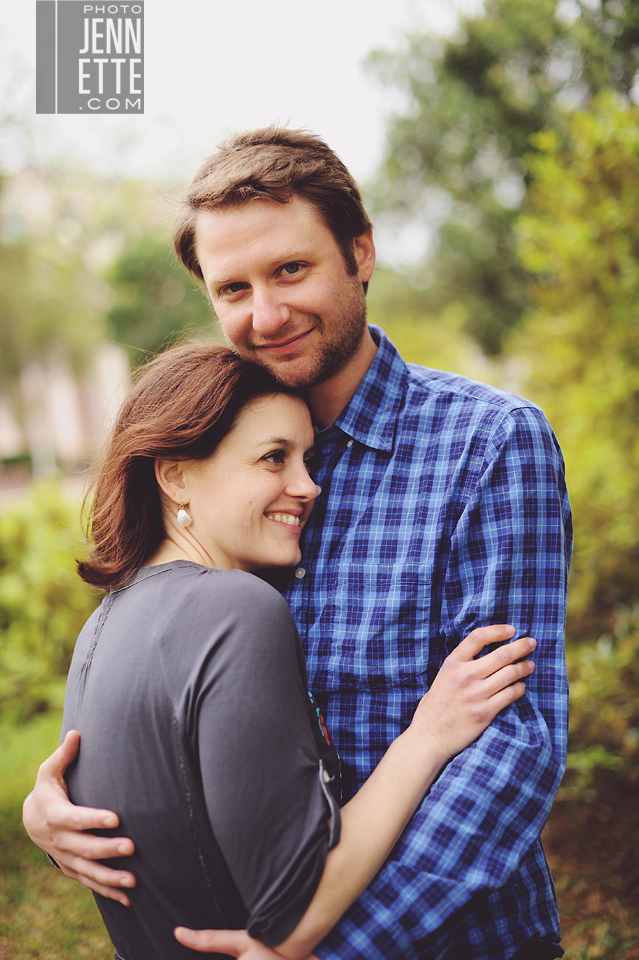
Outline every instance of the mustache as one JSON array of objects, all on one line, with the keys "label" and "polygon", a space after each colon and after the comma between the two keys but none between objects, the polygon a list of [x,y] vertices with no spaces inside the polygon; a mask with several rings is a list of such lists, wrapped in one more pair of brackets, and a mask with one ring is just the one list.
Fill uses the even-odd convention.
[{"label": "mustache", "polygon": [[271,337],[262,337],[258,340],[254,338],[247,338],[246,345],[253,349],[263,347],[285,345],[321,326],[318,318],[315,323],[297,328],[284,328],[279,330],[277,334]]}]

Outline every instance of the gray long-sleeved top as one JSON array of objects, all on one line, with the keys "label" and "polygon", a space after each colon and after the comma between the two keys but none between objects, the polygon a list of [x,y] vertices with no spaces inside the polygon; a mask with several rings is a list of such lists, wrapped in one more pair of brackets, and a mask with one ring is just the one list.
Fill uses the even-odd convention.
[{"label": "gray long-sleeved top", "polygon": [[109,594],[85,625],[78,639],[68,679],[63,730],[78,729],[81,734],[80,756],[68,774],[70,796],[75,803],[116,810],[121,827],[104,833],[134,838],[135,855],[108,864],[133,871],[138,881],[129,907],[95,896],[118,955],[129,960],[177,960],[194,956],[173,938],[176,924],[196,928],[245,928],[271,946],[283,941],[296,926],[312,898],[323,870],[327,851],[338,836],[339,811],[324,781],[337,774],[338,762],[308,695],[305,666],[297,632],[286,603],[272,587],[242,571],[216,571],[183,560],[141,569],[130,584]]}]

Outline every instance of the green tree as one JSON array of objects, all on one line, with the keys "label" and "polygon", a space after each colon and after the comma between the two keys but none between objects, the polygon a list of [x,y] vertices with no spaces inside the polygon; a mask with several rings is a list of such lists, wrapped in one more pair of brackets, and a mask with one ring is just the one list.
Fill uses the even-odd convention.
[{"label": "green tree", "polygon": [[141,362],[167,345],[181,333],[205,336],[212,336],[213,316],[202,289],[177,265],[166,238],[145,231],[133,236],[125,246],[108,276],[115,293],[115,301],[108,314],[108,321],[114,338],[132,351],[136,361]]},{"label": "green tree", "polygon": [[550,417],[564,449],[576,531],[571,598],[571,621],[574,634],[592,636],[608,625],[610,612],[620,603],[631,605],[639,593],[639,111],[614,94],[600,95],[588,110],[577,112],[567,119],[567,138],[547,129],[535,137],[536,154],[528,159],[533,180],[526,211],[519,220],[520,253],[526,269],[537,277],[530,288],[534,303],[515,346],[529,368],[527,394],[540,402]]},{"label": "green tree", "polygon": [[[0,329],[3,347],[0,357],[0,374],[6,391],[28,361],[47,356],[53,348],[63,349],[76,367],[81,367],[104,336],[100,301],[103,289],[86,258],[93,238],[87,223],[80,220],[70,202],[69,181],[64,178],[46,180],[31,170],[18,177],[0,181],[0,200],[3,204],[0,219]],[[20,211],[25,197],[30,191],[37,197],[42,209],[35,214]],[[86,186],[76,179],[74,185],[80,196]]]},{"label": "green tree", "polygon": [[639,7],[631,0],[605,0],[595,8],[581,0],[487,0],[482,15],[462,18],[457,34],[448,40],[418,33],[407,37],[405,47],[394,54],[376,52],[370,62],[382,81],[403,91],[408,105],[389,123],[387,156],[373,189],[377,210],[400,221],[411,220],[437,227],[437,248],[417,275],[425,313],[439,312],[443,305],[458,302],[465,306],[467,329],[488,354],[499,354],[507,334],[518,324],[526,303],[526,274],[516,255],[512,229],[530,178],[524,157],[530,150],[530,136],[547,126],[564,131],[563,107],[583,105],[602,88],[614,88],[627,96],[639,65],[635,52],[639,43]]}]

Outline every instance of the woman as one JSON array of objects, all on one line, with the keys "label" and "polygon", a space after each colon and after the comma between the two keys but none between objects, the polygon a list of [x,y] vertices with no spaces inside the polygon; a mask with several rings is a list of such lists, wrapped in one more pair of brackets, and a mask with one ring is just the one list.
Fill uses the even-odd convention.
[{"label": "woman", "polygon": [[266,371],[249,366],[224,347],[193,345],[171,350],[147,366],[125,402],[94,485],[90,559],[78,565],[85,581],[111,591],[80,634],[70,671],[63,727],[81,731],[81,750],[67,778],[73,802],[112,808],[137,848],[129,863],[138,880],[130,907],[96,896],[119,958],[139,960],[193,956],[172,937],[174,926],[241,928],[288,956],[305,958],[375,875],[442,766],[483,731],[495,714],[523,694],[531,662],[514,663],[535,647],[527,637],[509,645],[510,665],[494,654],[472,661],[485,643],[510,638],[513,628],[493,627],[473,632],[451,655],[408,728],[393,744],[363,789],[340,811],[335,799],[340,765],[320,715],[307,694],[305,668],[295,626],[280,594],[252,574],[264,568],[296,565],[300,559],[299,537],[318,491],[306,468],[312,455],[313,431],[307,408],[299,396],[283,390]]}]

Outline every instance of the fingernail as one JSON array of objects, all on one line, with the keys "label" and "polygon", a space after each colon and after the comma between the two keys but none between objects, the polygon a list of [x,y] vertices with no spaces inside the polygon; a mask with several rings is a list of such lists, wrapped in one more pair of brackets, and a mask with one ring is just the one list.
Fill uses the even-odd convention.
[{"label": "fingernail", "polygon": [[117,850],[118,853],[122,855],[126,855],[128,851],[128,847],[125,843],[118,845]]},{"label": "fingernail", "polygon": [[534,662],[532,661],[526,661],[528,668],[530,671],[534,670],[535,666]]},{"label": "fingernail", "polygon": [[134,885],[132,878],[128,876],[123,876],[120,881],[120,885],[126,887],[131,887],[131,889]]}]

